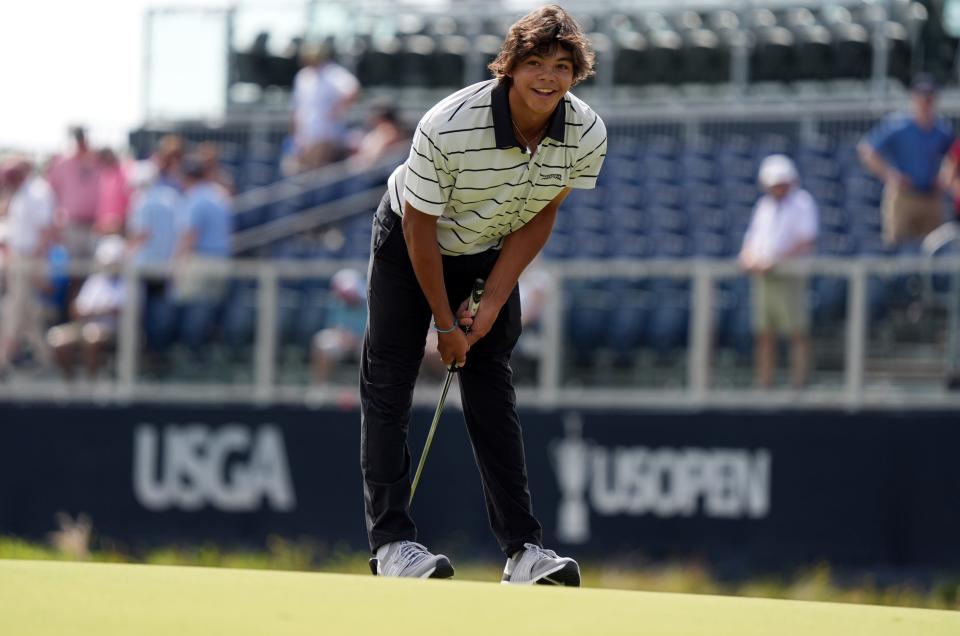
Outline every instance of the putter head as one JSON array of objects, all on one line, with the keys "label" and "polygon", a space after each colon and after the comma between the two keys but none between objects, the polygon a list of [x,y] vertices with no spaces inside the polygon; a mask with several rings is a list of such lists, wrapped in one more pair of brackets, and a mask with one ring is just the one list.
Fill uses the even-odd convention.
[{"label": "putter head", "polygon": [[378,576],[378,559],[375,557],[369,559],[368,564],[370,568],[371,572],[374,576]]}]

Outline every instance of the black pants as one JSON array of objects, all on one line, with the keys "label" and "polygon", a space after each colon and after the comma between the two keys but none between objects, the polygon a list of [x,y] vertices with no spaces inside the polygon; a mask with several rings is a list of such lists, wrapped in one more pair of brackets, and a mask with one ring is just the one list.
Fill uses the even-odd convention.
[{"label": "black pants", "polygon": [[[417,281],[407,250],[399,218],[389,209],[389,197],[383,198],[374,223],[368,295],[368,321],[361,362],[360,390],[362,414],[361,439],[361,466],[363,474],[366,522],[371,550],[391,541],[416,539],[416,527],[407,510],[411,484],[411,456],[407,442],[413,390],[424,352],[426,336],[433,314]],[[528,542],[542,544],[542,528],[532,514],[521,428],[519,423],[509,360],[521,332],[519,290],[515,288],[489,333],[469,350],[465,367],[458,372],[464,416],[480,472],[490,525],[502,549],[509,556]],[[469,295],[475,278],[487,278],[500,252],[492,250],[474,256],[442,257],[446,290],[454,312]]]}]

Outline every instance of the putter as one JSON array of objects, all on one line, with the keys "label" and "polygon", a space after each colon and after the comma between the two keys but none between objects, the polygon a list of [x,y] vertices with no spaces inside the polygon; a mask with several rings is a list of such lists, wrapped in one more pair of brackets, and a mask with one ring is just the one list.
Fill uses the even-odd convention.
[{"label": "putter", "polygon": [[[425,462],[432,443],[452,380],[458,369],[456,362],[453,362],[448,370],[439,400],[418,465],[411,488],[408,507],[412,506],[413,498],[421,477]],[[484,280],[478,278],[475,282],[469,299],[468,310],[472,317],[476,315],[484,290]],[[469,333],[469,326],[463,329]]]},{"label": "putter", "polygon": [[[412,506],[413,497],[420,480],[427,456],[430,449],[453,377],[459,368],[454,361],[448,369],[438,405],[436,409],[411,487],[410,496],[408,502],[408,507]],[[484,292],[484,280],[478,278],[475,282],[469,299],[468,308],[471,316],[475,316]],[[377,576],[378,562],[377,557],[371,557],[368,563],[373,575]],[[464,331],[469,333],[469,327],[465,327]]]}]

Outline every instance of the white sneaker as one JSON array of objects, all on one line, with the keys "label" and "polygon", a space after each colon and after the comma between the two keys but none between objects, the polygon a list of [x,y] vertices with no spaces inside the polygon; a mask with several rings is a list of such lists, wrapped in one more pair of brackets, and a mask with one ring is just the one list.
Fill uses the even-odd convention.
[{"label": "white sneaker", "polygon": [[532,543],[525,543],[524,549],[507,560],[501,584],[533,584],[575,586],[580,586],[580,570],[578,564],[572,558],[560,557],[553,551],[544,549]]},{"label": "white sneaker", "polygon": [[371,571],[376,575],[398,577],[427,578],[449,578],[453,576],[454,570],[447,557],[443,555],[433,555],[421,544],[408,540],[386,543],[377,550],[376,557],[370,560]]}]

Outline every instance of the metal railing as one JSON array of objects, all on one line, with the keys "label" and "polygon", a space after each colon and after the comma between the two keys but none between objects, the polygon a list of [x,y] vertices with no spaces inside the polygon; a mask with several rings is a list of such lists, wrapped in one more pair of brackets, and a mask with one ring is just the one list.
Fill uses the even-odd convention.
[{"label": "metal railing", "polygon": [[[960,257],[928,258],[917,256],[888,258],[813,258],[781,265],[784,272],[836,278],[847,281],[846,324],[830,325],[830,329],[842,329],[842,366],[835,375],[825,374],[805,389],[760,390],[751,386],[723,387],[716,382],[714,322],[718,284],[742,276],[735,262],[727,260],[574,260],[543,263],[556,282],[540,324],[541,340],[534,382],[519,386],[520,403],[546,408],[581,406],[612,408],[700,409],[711,408],[765,409],[874,408],[895,409],[960,408],[960,393],[943,389],[942,376],[935,374],[921,387],[895,374],[875,381],[867,371],[872,362],[868,289],[872,278],[888,276],[956,276],[960,269]],[[284,294],[308,281],[319,284],[315,289],[297,292],[317,302],[326,292],[323,285],[335,271],[348,265],[364,271],[366,262],[288,262],[239,260],[230,262],[229,272],[210,269],[209,276],[227,276],[233,281],[245,281],[255,286],[256,308],[255,327],[243,378],[224,379],[216,360],[208,360],[196,378],[153,378],[143,375],[143,309],[141,287],[145,279],[167,276],[167,271],[128,268],[123,271],[127,293],[120,317],[113,374],[105,379],[67,382],[50,373],[14,373],[0,383],[0,399],[19,401],[56,401],[284,404],[356,404],[355,366],[321,386],[284,377],[283,347],[305,355],[298,345],[280,344],[280,320]],[[689,282],[689,330],[686,349],[677,352],[674,367],[686,374],[679,386],[634,383],[612,371],[615,382],[583,385],[570,380],[571,347],[566,320],[568,282],[619,279],[635,282],[666,278]],[[958,290],[956,286],[933,302],[950,317],[936,328],[920,325],[922,331],[938,332],[930,337],[926,362],[941,372],[956,352],[949,352],[946,343],[956,346]],[[425,379],[418,387],[414,400],[423,405],[435,400],[435,383]],[[74,274],[87,270],[86,264],[73,265]],[[227,348],[214,338],[208,348]]]}]

